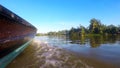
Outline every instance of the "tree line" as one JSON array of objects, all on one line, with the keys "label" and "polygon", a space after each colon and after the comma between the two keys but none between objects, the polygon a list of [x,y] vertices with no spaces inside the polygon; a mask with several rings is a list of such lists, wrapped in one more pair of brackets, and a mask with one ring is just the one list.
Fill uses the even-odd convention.
[{"label": "tree line", "polygon": [[86,36],[91,35],[95,36],[96,35],[115,35],[120,34],[120,25],[116,26],[112,24],[110,25],[108,25],[102,24],[100,20],[94,18],[90,20],[90,23],[88,27],[85,27],[81,25],[78,27],[77,28],[73,27],[69,30],[64,30],[56,32],[49,32],[45,35],[66,35],[70,37]]},{"label": "tree line", "polygon": [[47,35],[67,35],[69,31],[67,30],[60,30],[62,31],[54,32],[48,32]]},{"label": "tree line", "polygon": [[69,35],[72,36],[79,36],[92,35],[113,35],[120,34],[120,25],[117,26],[113,25],[112,24],[107,26],[107,25],[102,24],[100,20],[94,18],[90,20],[90,24],[86,29],[85,27],[81,25],[77,28],[72,27],[69,31]]}]

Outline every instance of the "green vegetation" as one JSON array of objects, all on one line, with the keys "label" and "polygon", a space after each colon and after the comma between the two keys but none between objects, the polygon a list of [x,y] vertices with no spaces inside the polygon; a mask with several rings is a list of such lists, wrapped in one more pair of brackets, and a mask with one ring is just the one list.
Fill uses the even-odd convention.
[{"label": "green vegetation", "polygon": [[69,32],[69,36],[72,37],[78,36],[76,37],[83,36],[94,36],[107,35],[113,35],[120,34],[120,25],[118,26],[113,25],[109,25],[107,26],[101,23],[101,21],[94,18],[90,20],[90,25],[86,28],[83,26],[77,27],[79,28],[74,28],[72,27]]},{"label": "green vegetation", "polygon": [[67,30],[61,30],[63,31],[53,32],[48,32],[47,35],[67,35],[69,31]]},{"label": "green vegetation", "polygon": [[41,33],[37,33],[36,36],[44,36],[48,34]]},{"label": "green vegetation", "polygon": [[112,24],[107,26],[107,25],[101,23],[101,21],[97,19],[94,18],[90,20],[90,24],[87,28],[81,25],[79,27],[75,28],[73,27],[69,30],[64,30],[56,32],[50,32],[45,35],[55,35],[53,36],[60,35],[65,35],[70,37],[68,38],[74,39],[72,38],[76,38],[76,39],[81,37],[84,36],[90,36],[88,37],[92,36],[96,36],[107,35],[115,35],[120,34],[120,25],[117,26],[113,25]]}]

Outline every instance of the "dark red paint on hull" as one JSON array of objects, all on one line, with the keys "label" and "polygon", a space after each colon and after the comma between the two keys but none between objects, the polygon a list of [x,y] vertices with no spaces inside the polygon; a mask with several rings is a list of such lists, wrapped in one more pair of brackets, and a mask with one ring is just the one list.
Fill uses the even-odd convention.
[{"label": "dark red paint on hull", "polygon": [[2,57],[8,53],[14,50],[23,44],[30,40],[35,36],[36,32],[37,29],[32,25],[17,15],[10,11],[4,7],[0,5],[0,57]]}]

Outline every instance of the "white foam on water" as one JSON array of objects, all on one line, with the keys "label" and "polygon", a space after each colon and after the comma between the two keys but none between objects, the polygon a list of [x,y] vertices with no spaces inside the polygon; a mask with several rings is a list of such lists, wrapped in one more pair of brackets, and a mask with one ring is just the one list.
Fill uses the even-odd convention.
[{"label": "white foam on water", "polygon": [[74,55],[71,54],[64,50],[60,48],[48,45],[47,42],[42,42],[38,40],[34,40],[34,44],[35,43],[37,44],[35,45],[37,49],[36,50],[36,57],[38,57],[38,62],[39,60],[38,64],[42,62],[42,64],[38,67],[41,68],[93,68],[93,67],[88,65],[82,61]]}]

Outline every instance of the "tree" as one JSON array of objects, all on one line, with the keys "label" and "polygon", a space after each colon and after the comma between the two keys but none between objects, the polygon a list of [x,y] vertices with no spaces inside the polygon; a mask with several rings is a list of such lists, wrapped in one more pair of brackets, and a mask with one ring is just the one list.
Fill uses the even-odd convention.
[{"label": "tree", "polygon": [[84,36],[85,34],[85,27],[81,25],[80,26],[80,32],[81,36]]},{"label": "tree", "polygon": [[118,25],[118,32],[120,35],[120,25]]},{"label": "tree", "polygon": [[100,34],[105,34],[106,32],[107,26],[103,24],[101,24],[100,29]]},{"label": "tree", "polygon": [[100,21],[94,18],[90,20],[90,24],[89,29],[90,33],[92,33],[96,34],[100,33],[100,29],[101,23]]},{"label": "tree", "polygon": [[118,30],[116,26],[112,25],[108,25],[110,26],[107,26],[106,32],[109,34],[117,34]]}]

